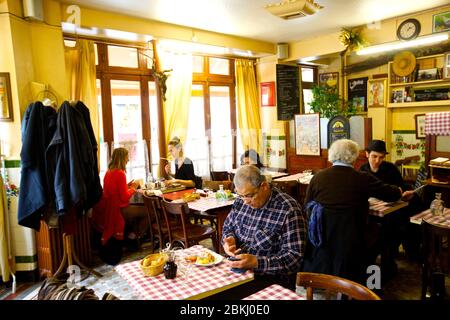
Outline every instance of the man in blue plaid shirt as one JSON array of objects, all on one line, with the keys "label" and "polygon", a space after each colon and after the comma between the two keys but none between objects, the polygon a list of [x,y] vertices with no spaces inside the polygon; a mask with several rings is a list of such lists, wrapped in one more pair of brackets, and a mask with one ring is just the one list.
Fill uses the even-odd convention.
[{"label": "man in blue plaid shirt", "polygon": [[306,241],[306,220],[301,207],[292,197],[275,188],[272,188],[258,168],[252,165],[244,165],[235,173],[234,182],[238,197],[224,223],[222,241],[225,252],[238,260],[228,262],[231,268],[252,269],[255,274],[255,280],[261,279],[280,284],[295,291],[295,275],[300,269]]}]

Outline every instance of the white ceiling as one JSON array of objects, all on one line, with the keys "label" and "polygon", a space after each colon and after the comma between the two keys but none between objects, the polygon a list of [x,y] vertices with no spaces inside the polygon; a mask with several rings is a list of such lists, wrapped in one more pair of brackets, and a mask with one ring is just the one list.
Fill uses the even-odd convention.
[{"label": "white ceiling", "polygon": [[371,23],[393,17],[405,15],[444,5],[450,4],[450,0],[314,0],[319,4],[325,7],[313,15],[297,19],[285,20],[274,16],[264,9],[265,4],[280,2],[284,0],[71,0],[63,2],[109,11],[117,12],[132,16],[140,17],[189,27],[261,40],[274,43],[296,41],[320,35],[338,31],[343,27],[351,27]]}]

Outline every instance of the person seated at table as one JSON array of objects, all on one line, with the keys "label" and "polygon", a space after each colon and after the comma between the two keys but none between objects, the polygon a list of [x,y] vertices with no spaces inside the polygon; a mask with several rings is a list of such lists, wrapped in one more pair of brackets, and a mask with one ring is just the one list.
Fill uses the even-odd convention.
[{"label": "person seated at table", "polygon": [[366,149],[366,155],[369,160],[360,167],[360,171],[369,173],[384,182],[389,184],[399,186],[404,192],[401,200],[410,201],[408,206],[397,213],[391,224],[392,228],[389,232],[395,246],[394,251],[398,252],[398,246],[403,243],[404,248],[410,258],[417,259],[420,251],[419,242],[416,238],[420,238],[420,235],[416,234],[409,221],[410,216],[417,214],[425,209],[424,205],[416,192],[407,189],[411,189],[404,181],[400,172],[396,166],[392,163],[384,160],[387,154],[386,145],[384,141],[380,140],[372,140]]},{"label": "person seated at table", "polygon": [[[144,206],[138,206],[130,205],[129,201],[131,197],[136,191],[139,185],[135,180],[128,183],[126,181],[126,166],[129,160],[128,154],[128,150],[124,148],[116,148],[113,152],[111,159],[108,165],[108,169],[104,177],[103,192],[100,202],[94,208],[92,218],[92,224],[94,228],[99,234],[101,245],[99,249],[99,256],[105,262],[113,265],[119,263],[122,253],[122,242],[117,240],[124,240],[125,229],[130,231],[125,235],[126,243],[132,250],[136,250],[139,246],[138,236],[143,235],[149,226],[147,213]],[[133,223],[135,219],[137,223]]]},{"label": "person seated at table", "polygon": [[183,145],[178,137],[173,137],[168,144],[168,150],[170,154],[174,160],[175,164],[175,175],[171,171],[170,164],[166,164],[165,169],[166,172],[171,179],[164,182],[168,185],[177,184],[182,185],[186,187],[192,187],[201,188],[201,182],[199,178],[195,174],[192,160],[184,156]]},{"label": "person seated at table", "polygon": [[305,207],[309,216],[309,239],[307,243],[303,267],[303,271],[328,274],[343,277],[364,284],[366,279],[366,240],[371,240],[369,235],[366,236],[367,219],[369,207],[368,200],[370,196],[386,201],[398,201],[402,195],[401,189],[396,186],[386,184],[369,174],[357,171],[352,167],[359,154],[359,147],[357,143],[348,139],[341,139],[334,142],[328,150],[328,160],[332,163],[331,167],[321,170],[313,176],[307,189],[305,199]]},{"label": "person seated at table", "polygon": [[247,165],[251,164],[261,169],[263,166],[262,162],[261,162],[259,154],[253,149],[248,149],[242,154],[240,159],[241,165]]},{"label": "person seated at table", "polygon": [[290,196],[271,186],[255,165],[244,165],[237,170],[234,179],[235,189],[238,197],[234,202],[233,206],[224,223],[222,234],[223,248],[226,254],[239,260],[228,262],[232,268],[249,269],[253,270],[255,274],[255,280],[250,283],[255,290],[258,284],[267,286],[276,283],[295,291],[296,274],[300,269],[306,241],[306,218],[300,205]]}]

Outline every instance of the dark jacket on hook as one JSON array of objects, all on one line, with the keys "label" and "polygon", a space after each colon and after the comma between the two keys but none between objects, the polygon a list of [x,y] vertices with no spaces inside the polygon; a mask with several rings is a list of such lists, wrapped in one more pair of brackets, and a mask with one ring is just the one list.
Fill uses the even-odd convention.
[{"label": "dark jacket on hook", "polygon": [[73,206],[83,209],[87,209],[86,204],[92,206],[99,201],[101,194],[101,188],[98,176],[96,149],[93,148],[88,127],[91,127],[90,121],[86,124],[86,108],[82,102],[78,102],[74,107],[68,101],[64,101],[58,112],[57,121],[57,127],[55,133],[47,151],[48,168],[47,172],[54,186],[56,211],[60,215],[65,213]]},{"label": "dark jacket on hook", "polygon": [[56,110],[50,107],[43,106],[42,102],[36,102],[29,105],[24,115],[22,122],[21,176],[18,210],[18,223],[23,226],[39,230],[40,224],[40,218],[51,198],[52,191],[47,178],[46,171],[46,161],[45,152],[55,130]]}]

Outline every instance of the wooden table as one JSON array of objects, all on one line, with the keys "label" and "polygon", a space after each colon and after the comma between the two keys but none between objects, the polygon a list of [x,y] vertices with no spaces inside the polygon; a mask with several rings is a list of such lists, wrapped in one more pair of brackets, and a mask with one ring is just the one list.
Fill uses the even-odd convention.
[{"label": "wooden table", "polygon": [[[198,300],[246,283],[252,281],[254,277],[253,272],[249,270],[242,274],[233,273],[224,261],[214,266],[208,267],[193,265],[187,283],[185,277],[182,273],[181,267],[178,265],[177,276],[175,279],[166,279],[163,274],[153,277],[145,277],[140,267],[140,260],[115,266],[115,269],[128,283],[143,300],[180,300],[184,299],[191,300]],[[190,255],[197,255],[206,250],[202,245],[196,245],[180,251]]]},{"label": "wooden table", "polygon": [[374,198],[369,198],[369,214],[373,215],[374,216],[383,217],[404,207],[408,206],[408,202],[402,201],[401,200],[394,202],[387,202]]},{"label": "wooden table", "polygon": [[410,218],[410,222],[416,224],[420,225],[422,222],[422,220],[426,220],[428,222],[442,227],[449,228],[450,228],[450,208],[444,208],[444,215],[442,216],[433,216],[431,213],[430,209],[425,210],[411,217]]},{"label": "wooden table", "polygon": [[[285,172],[282,172],[272,171],[265,169],[264,168],[261,172],[261,174],[265,175],[269,175],[274,179],[281,177],[286,176],[289,174]],[[229,170],[229,173],[234,174],[237,172],[238,168],[234,169]]]},{"label": "wooden table", "polygon": [[307,300],[304,296],[299,295],[292,291],[279,285],[274,284],[255,293],[243,299],[244,300]]}]

